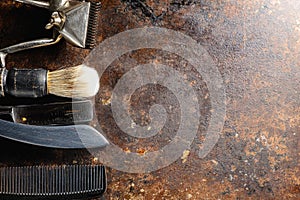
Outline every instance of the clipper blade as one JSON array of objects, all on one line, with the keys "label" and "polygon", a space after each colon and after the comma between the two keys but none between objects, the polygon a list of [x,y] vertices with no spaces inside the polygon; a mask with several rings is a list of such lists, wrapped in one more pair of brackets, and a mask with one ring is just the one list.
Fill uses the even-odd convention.
[{"label": "clipper blade", "polygon": [[[101,2],[75,1],[69,1],[71,4],[60,12],[53,12],[52,17],[49,24],[45,27],[48,29],[54,27],[58,32],[60,34],[70,43],[78,47],[83,48],[93,48],[96,44],[96,39],[98,28],[100,10],[101,6]],[[61,23],[54,23],[58,20]]]},{"label": "clipper blade", "polygon": [[86,41],[86,48],[90,48],[91,49],[95,47],[96,45],[97,40],[96,40],[98,28],[99,26],[99,19],[101,4],[100,2],[89,2],[91,3],[89,17],[88,23],[88,27]]},{"label": "clipper blade", "polygon": [[104,166],[96,165],[61,165],[57,166],[36,166],[14,167],[6,167],[0,168],[0,199],[78,199],[102,195],[106,189],[106,174]]}]

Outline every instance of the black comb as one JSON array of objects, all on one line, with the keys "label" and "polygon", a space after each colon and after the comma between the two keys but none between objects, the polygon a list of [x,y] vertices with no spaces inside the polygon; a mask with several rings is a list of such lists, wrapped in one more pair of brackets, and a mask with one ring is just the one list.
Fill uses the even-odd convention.
[{"label": "black comb", "polygon": [[14,167],[6,167],[0,168],[0,199],[66,199],[79,199],[100,196],[106,191],[106,174],[104,166],[96,165],[60,165],[58,166],[36,166]]}]

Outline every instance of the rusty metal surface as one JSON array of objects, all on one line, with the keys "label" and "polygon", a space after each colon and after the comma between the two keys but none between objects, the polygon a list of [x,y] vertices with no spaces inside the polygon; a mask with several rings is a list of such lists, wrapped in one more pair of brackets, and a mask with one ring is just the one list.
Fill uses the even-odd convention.
[{"label": "rusty metal surface", "polygon": [[[300,6],[297,0],[266,0],[245,1],[218,0],[180,1],[174,0],[148,1],[103,0],[100,27],[98,35],[98,43],[123,31],[135,28],[149,26],[163,27],[179,31],[193,38],[206,49],[217,65],[223,79],[226,90],[226,120],[221,136],[213,149],[205,158],[201,159],[197,156],[197,147],[203,139],[202,133],[207,127],[205,117],[188,155],[167,167],[147,174],[131,174],[108,167],[108,190],[102,199],[300,199],[300,166],[299,162],[300,150],[300,110],[299,87],[300,79]],[[204,99],[208,94],[205,83],[187,62],[176,56],[157,50],[146,49],[125,54],[113,63],[102,78],[102,87],[97,99],[96,111],[108,139],[128,151],[135,151],[141,154],[167,144],[165,137],[172,137],[175,130],[166,130],[163,136],[141,141],[134,140],[118,129],[113,120],[109,104],[103,103],[109,100],[112,88],[126,71],[126,65],[133,66],[137,63],[157,62],[169,65],[188,76],[195,88],[199,88],[198,97],[202,99],[201,114],[209,116],[209,101]],[[47,19],[48,15],[38,9],[4,0],[0,4],[0,48],[18,42],[50,34],[42,29]],[[51,150],[24,145],[1,139],[0,150],[1,148],[0,165],[6,165],[80,163],[98,162],[86,151],[69,151]],[[52,47],[18,53],[8,57],[7,67],[42,67],[50,69],[73,66],[82,63],[89,52],[62,42]],[[176,130],[179,110],[178,103],[172,99],[172,93],[164,87],[142,87],[132,97],[132,116],[138,124],[147,124],[149,120],[149,104],[156,102],[166,105],[174,105],[169,111],[169,123]]]}]

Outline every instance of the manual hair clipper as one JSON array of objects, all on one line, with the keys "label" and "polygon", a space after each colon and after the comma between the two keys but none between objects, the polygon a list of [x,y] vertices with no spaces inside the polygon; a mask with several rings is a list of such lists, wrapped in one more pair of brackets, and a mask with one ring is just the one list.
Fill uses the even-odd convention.
[{"label": "manual hair clipper", "polygon": [[7,47],[0,50],[1,67],[5,67],[5,58],[8,54],[13,53],[24,50],[40,47],[52,45],[58,43],[63,37],[68,42],[78,47],[83,48],[93,48],[96,44],[96,37],[98,25],[98,20],[101,3],[99,2],[91,2],[72,0],[51,0],[48,2],[37,0],[14,0],[19,2],[47,9],[52,13],[51,16],[50,22],[46,25],[45,29],[53,29],[53,38],[39,39],[18,44]]}]

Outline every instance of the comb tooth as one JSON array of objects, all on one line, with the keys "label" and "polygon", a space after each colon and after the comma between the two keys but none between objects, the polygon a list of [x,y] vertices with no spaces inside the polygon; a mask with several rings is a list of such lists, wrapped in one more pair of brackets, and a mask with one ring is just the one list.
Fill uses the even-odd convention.
[{"label": "comb tooth", "polygon": [[95,174],[96,178],[95,176],[96,182],[95,189],[97,190],[98,187],[99,189],[99,180],[98,179],[99,175],[99,171],[97,166],[95,167],[96,171]]},{"label": "comb tooth", "polygon": [[18,172],[18,168],[17,167],[13,167],[13,173],[15,177],[14,176],[15,182],[15,186],[14,184],[15,191],[13,192],[18,193],[19,192],[18,189],[19,191],[18,184],[19,186],[18,182],[19,178]]},{"label": "comb tooth", "polygon": [[12,167],[9,168],[10,174],[11,178],[12,177],[10,181],[10,194],[12,194],[14,189],[14,180],[13,171]]},{"label": "comb tooth", "polygon": [[75,170],[75,166],[71,166],[71,170],[72,176],[71,175],[72,181],[71,193],[73,193],[75,190],[75,183],[74,178]]},{"label": "comb tooth", "polygon": [[83,177],[84,183],[84,191],[88,191],[88,184],[87,183],[88,179],[88,175],[87,171],[88,169],[87,165],[84,165],[84,179]]},{"label": "comb tooth", "polygon": [[17,179],[16,168],[14,167],[12,167],[13,182],[12,186],[13,184],[13,193],[17,193]]},{"label": "comb tooth", "polygon": [[72,180],[74,180],[73,176],[74,178],[74,166],[72,166],[70,167],[71,181],[71,188],[70,192],[73,193],[75,187],[74,184],[75,181]]},{"label": "comb tooth", "polygon": [[[78,170],[78,180],[82,180],[82,167],[79,167]],[[78,191],[82,191],[82,181],[81,181],[79,182],[78,183]]]},{"label": "comb tooth", "polygon": [[20,185],[21,187],[20,182],[20,176],[21,178],[20,173],[20,168],[18,167],[15,168],[16,174],[16,181],[17,179],[16,184],[16,186],[17,190],[16,188],[17,193],[18,193],[22,192],[19,190],[21,190]]},{"label": "comb tooth", "polygon": [[53,194],[56,194],[58,190],[58,170],[56,166],[55,167],[54,173],[55,175],[54,184],[53,182],[54,189]]},{"label": "comb tooth", "polygon": [[25,167],[24,170],[24,174],[23,181],[24,185],[23,192],[25,194],[27,194],[28,191],[27,186],[27,182],[28,178],[27,180],[28,174],[28,167]]},{"label": "comb tooth", "polygon": [[67,166],[64,166],[64,170],[63,174],[64,176],[64,180],[65,182],[64,183],[63,190],[66,195],[67,193],[67,185],[69,185],[68,179],[68,175],[67,172],[68,174],[66,167]]},{"label": "comb tooth", "polygon": [[101,177],[102,184],[102,188],[100,189],[105,190],[106,184],[106,178],[105,169],[103,168],[101,168],[101,175],[102,179]]},{"label": "comb tooth", "polygon": [[[9,189],[8,184],[8,178],[7,176],[5,182],[6,188],[5,193],[7,194]],[[8,168],[6,168],[5,172],[7,175],[8,171]]]},{"label": "comb tooth", "polygon": [[32,193],[31,189],[30,185],[31,187],[31,177],[30,170],[31,170],[29,166],[27,168],[27,176],[26,181],[27,179],[27,185],[26,183],[27,187],[26,193],[30,195]]},{"label": "comb tooth", "polygon": [[27,178],[27,171],[28,167],[25,167],[24,170],[23,185],[23,192],[26,196],[28,190],[27,189],[27,180],[26,182]]},{"label": "comb tooth", "polygon": [[91,175],[90,170],[91,170],[88,166],[87,173],[87,180],[88,178],[87,183],[89,189],[90,187],[91,181],[90,183],[91,180],[90,179]]},{"label": "comb tooth", "polygon": [[21,173],[21,169],[23,168],[18,168],[18,193],[22,194],[23,193],[21,185],[22,178]]},{"label": "comb tooth", "polygon": [[[8,192],[10,195],[11,191],[11,181],[12,180],[8,179]],[[8,169],[8,173],[11,178],[11,168],[9,167]]]},{"label": "comb tooth", "polygon": [[40,166],[38,166],[38,181],[37,179],[39,187],[39,188],[38,192],[41,193],[42,193],[43,188],[43,184],[42,177],[43,179],[42,174],[42,170]]},{"label": "comb tooth", "polygon": [[62,189],[63,195],[65,195],[67,191],[66,188],[66,186],[68,183],[66,176],[67,175],[66,172],[67,174],[66,170],[66,166],[65,165],[62,169],[62,181],[63,179],[62,185]]},{"label": "comb tooth", "polygon": [[54,166],[53,170],[53,174],[52,185],[52,190],[51,194],[53,195],[54,194],[56,190],[56,186],[58,185],[54,184],[57,182],[56,177],[56,169]]},{"label": "comb tooth", "polygon": [[[6,176],[4,182],[4,184],[5,188],[4,193],[7,193],[8,189],[8,183],[7,185],[8,180],[8,176]],[[4,169],[4,174],[7,174],[7,168]]]},{"label": "comb tooth", "polygon": [[73,192],[77,191],[76,190],[77,181],[75,181],[76,179],[76,166],[74,166],[73,169],[73,175],[74,173],[73,180]]},{"label": "comb tooth", "polygon": [[0,191],[1,189],[0,194],[2,194],[4,190],[3,187],[4,183],[3,178],[4,177],[3,174],[3,169],[1,169],[0,172],[0,177],[1,175],[0,180],[1,180],[0,183]]},{"label": "comb tooth", "polygon": [[9,183],[8,188],[9,186],[9,193],[11,194],[13,191],[14,177],[12,173],[13,173],[12,168],[13,167],[9,167],[8,169],[8,173],[10,174],[11,179],[8,179]]},{"label": "comb tooth", "polygon": [[94,174],[95,176],[94,171],[95,173],[94,168],[94,166],[92,165],[90,165],[91,171],[91,185],[90,190],[93,191],[94,191],[94,183],[95,185],[94,179]]},{"label": "comb tooth", "polygon": [[33,176],[34,176],[33,171],[31,165],[29,168],[29,176],[28,174],[29,178],[29,181],[28,186],[30,191],[30,195],[34,194],[34,187],[33,183],[34,185]]},{"label": "comb tooth", "polygon": [[47,169],[49,172],[49,189],[48,193],[51,194],[52,194],[53,188],[53,181],[54,177],[53,174],[53,170],[49,170],[49,168]]},{"label": "comb tooth", "polygon": [[3,173],[1,168],[0,170],[0,194],[4,193],[3,192]]},{"label": "comb tooth", "polygon": [[86,165],[83,165],[82,170],[82,190],[85,191],[86,191],[86,182],[85,184],[86,176],[86,172],[85,174],[86,169]]},{"label": "comb tooth", "polygon": [[35,179],[36,175],[35,171],[35,167],[33,166],[34,167],[30,167],[30,173],[31,181],[30,186],[31,184],[31,190],[32,192],[30,193],[35,194],[36,193],[36,189],[37,185]]},{"label": "comb tooth", "polygon": [[91,173],[90,174],[91,178],[90,191],[94,191],[94,187],[93,189],[94,185],[94,176],[93,172],[94,174],[93,167],[92,165],[89,166],[90,168]]},{"label": "comb tooth", "polygon": [[62,168],[60,167],[58,168],[59,172],[59,194],[61,195],[63,192],[62,187],[63,183],[62,172]]},{"label": "comb tooth", "polygon": [[30,167],[28,167],[30,166],[26,167],[26,179],[25,177],[26,183],[26,187],[25,192],[27,195],[30,194]]},{"label": "comb tooth", "polygon": [[45,190],[46,185],[43,183],[46,183],[45,179],[44,181],[45,175],[44,169],[46,168],[42,167],[41,168],[41,192],[42,194],[46,193]]},{"label": "comb tooth", "polygon": [[6,168],[4,168],[3,171],[3,193],[6,193],[7,189],[7,183],[6,185],[7,181],[7,176],[5,176],[6,172]]},{"label": "comb tooth", "polygon": [[24,194],[23,181],[23,177],[24,179],[23,174],[23,169],[21,166],[19,169],[19,178],[20,190],[20,194]]},{"label": "comb tooth", "polygon": [[15,167],[11,167],[12,173],[12,178],[13,176],[12,180],[13,184],[12,182],[12,193],[17,193],[17,186],[16,188],[17,180],[17,176]]},{"label": "comb tooth", "polygon": [[34,168],[30,166],[29,169],[29,182],[30,194],[34,194],[35,190],[34,179],[35,174],[33,169]]},{"label": "comb tooth", "polygon": [[60,184],[60,190],[59,188],[60,192],[61,196],[63,193],[63,189],[64,191],[63,186],[64,182],[63,173],[63,167],[60,167],[59,170]]},{"label": "comb tooth", "polygon": [[90,10],[89,17],[87,34],[86,43],[86,48],[94,48],[96,44],[96,37],[98,29],[99,17],[100,12],[101,4],[100,2],[90,2]]},{"label": "comb tooth", "polygon": [[55,184],[56,182],[55,186],[56,186],[55,194],[60,194],[60,182],[59,169],[60,168],[56,167],[56,181]]},{"label": "comb tooth", "polygon": [[37,176],[37,173],[36,166],[34,166],[31,168],[32,178],[32,183],[33,181],[32,186],[32,190],[33,192],[31,193],[36,194],[37,193],[37,189],[38,185],[36,180]]},{"label": "comb tooth", "polygon": [[[7,183],[8,187],[7,185],[8,188],[7,191],[8,195],[10,191],[10,180],[8,179]],[[10,176],[10,172],[8,167],[7,170],[7,172]]]},{"label": "comb tooth", "polygon": [[[74,179],[77,180],[78,180],[78,167],[76,164],[74,171],[75,169],[75,175]],[[75,181],[75,186],[74,190],[75,192],[78,191],[78,181]]]},{"label": "comb tooth", "polygon": [[35,194],[38,193],[38,188],[39,186],[37,181],[38,175],[38,170],[36,166],[33,166],[32,172],[34,175],[33,176],[33,180],[34,184],[32,185],[34,185],[33,189],[33,193]]},{"label": "comb tooth", "polygon": [[25,182],[24,186],[25,184],[24,189],[24,193],[27,194],[29,190],[28,187],[28,177],[27,179],[28,175],[28,169],[30,168],[26,167],[25,169],[25,173],[24,182]]},{"label": "comb tooth", "polygon": [[66,193],[67,195],[68,189],[67,185],[68,186],[69,185],[69,181],[68,176],[67,166],[65,166],[64,169],[64,174],[63,172],[64,176],[64,180],[65,178],[64,182],[65,181],[63,189],[65,195]]},{"label": "comb tooth", "polygon": [[95,174],[94,168],[95,167],[91,165],[91,188],[90,186],[91,191],[94,191],[94,187],[95,181],[94,183],[95,179],[95,175],[94,172]]},{"label": "comb tooth", "polygon": [[33,194],[37,193],[37,188],[38,186],[36,180],[37,174],[36,167],[34,166],[32,167],[31,168],[31,172],[32,176],[31,174],[32,178],[32,192]]},{"label": "comb tooth", "polygon": [[85,172],[84,174],[85,169],[86,168],[82,167],[81,178],[82,178],[82,182],[81,187],[82,185],[82,191],[85,191],[84,181],[85,179]]},{"label": "comb tooth", "polygon": [[[23,190],[23,194],[26,194],[26,180],[27,172],[26,174],[27,170],[26,172],[27,168],[28,167],[24,167],[23,170],[23,174],[24,176],[22,178]],[[8,179],[8,176],[7,177]]]},{"label": "comb tooth", "polygon": [[69,177],[70,183],[69,188],[69,192],[72,193],[73,189],[73,181],[72,176],[73,178],[72,173],[72,166],[67,167],[69,168],[69,172],[70,176]]},{"label": "comb tooth", "polygon": [[18,185],[18,177],[19,179],[18,168],[17,167],[13,167],[13,173],[15,176],[14,180],[15,180],[14,188],[14,192],[17,193],[18,193],[18,188],[19,190]]},{"label": "comb tooth", "polygon": [[24,194],[24,189],[23,186],[24,188],[23,181],[23,176],[20,174],[24,174],[23,171],[24,168],[21,167],[19,171],[19,176],[20,176],[19,180],[20,188],[20,194]]},{"label": "comb tooth", "polygon": [[34,191],[35,194],[39,193],[38,188],[39,190],[38,176],[39,176],[38,171],[38,170],[37,166],[34,166],[33,169],[33,171],[35,175],[34,176],[34,181],[33,179],[34,183],[35,186],[34,189],[35,193]]},{"label": "comb tooth", "polygon": [[69,180],[69,175],[70,177],[68,169],[68,165],[67,165],[65,166],[64,167],[64,171],[63,175],[64,173],[65,182],[64,189],[63,190],[65,194],[67,194],[69,189],[69,187],[68,187],[70,183]]},{"label": "comb tooth", "polygon": [[[79,168],[78,166],[78,180],[82,180],[81,177],[81,167]],[[78,191],[82,191],[81,186],[81,182],[78,182]]]},{"label": "comb tooth", "polygon": [[[7,177],[5,177],[4,182],[4,192],[3,190],[4,194],[7,194],[9,190],[8,181]],[[8,168],[5,168],[3,171],[4,174],[7,174],[8,172]]]},{"label": "comb tooth", "polygon": [[58,168],[59,172],[59,194],[61,195],[63,191],[62,188],[63,183],[62,172],[62,168],[60,168],[62,167]]},{"label": "comb tooth", "polygon": [[[80,169],[78,165],[77,167],[77,180],[81,180],[80,177]],[[81,191],[80,186],[81,185],[79,181],[77,181],[77,190],[78,192]]]},{"label": "comb tooth", "polygon": [[86,170],[85,178],[86,176],[86,182],[85,180],[86,186],[86,191],[88,191],[89,187],[89,171],[88,173],[89,166],[87,165],[84,167],[86,168],[85,172]]},{"label": "comb tooth", "polygon": [[29,168],[28,166],[28,181],[27,186],[28,184],[28,189],[27,193],[29,193],[29,195],[33,194],[33,188],[32,183],[33,185],[32,176],[32,172],[31,174],[32,169],[31,165]]},{"label": "comb tooth", "polygon": [[71,166],[69,167],[70,173],[70,184],[71,182],[70,186],[70,190],[69,190],[71,194],[73,191],[74,184],[72,183],[74,183],[73,178],[73,166]]}]

